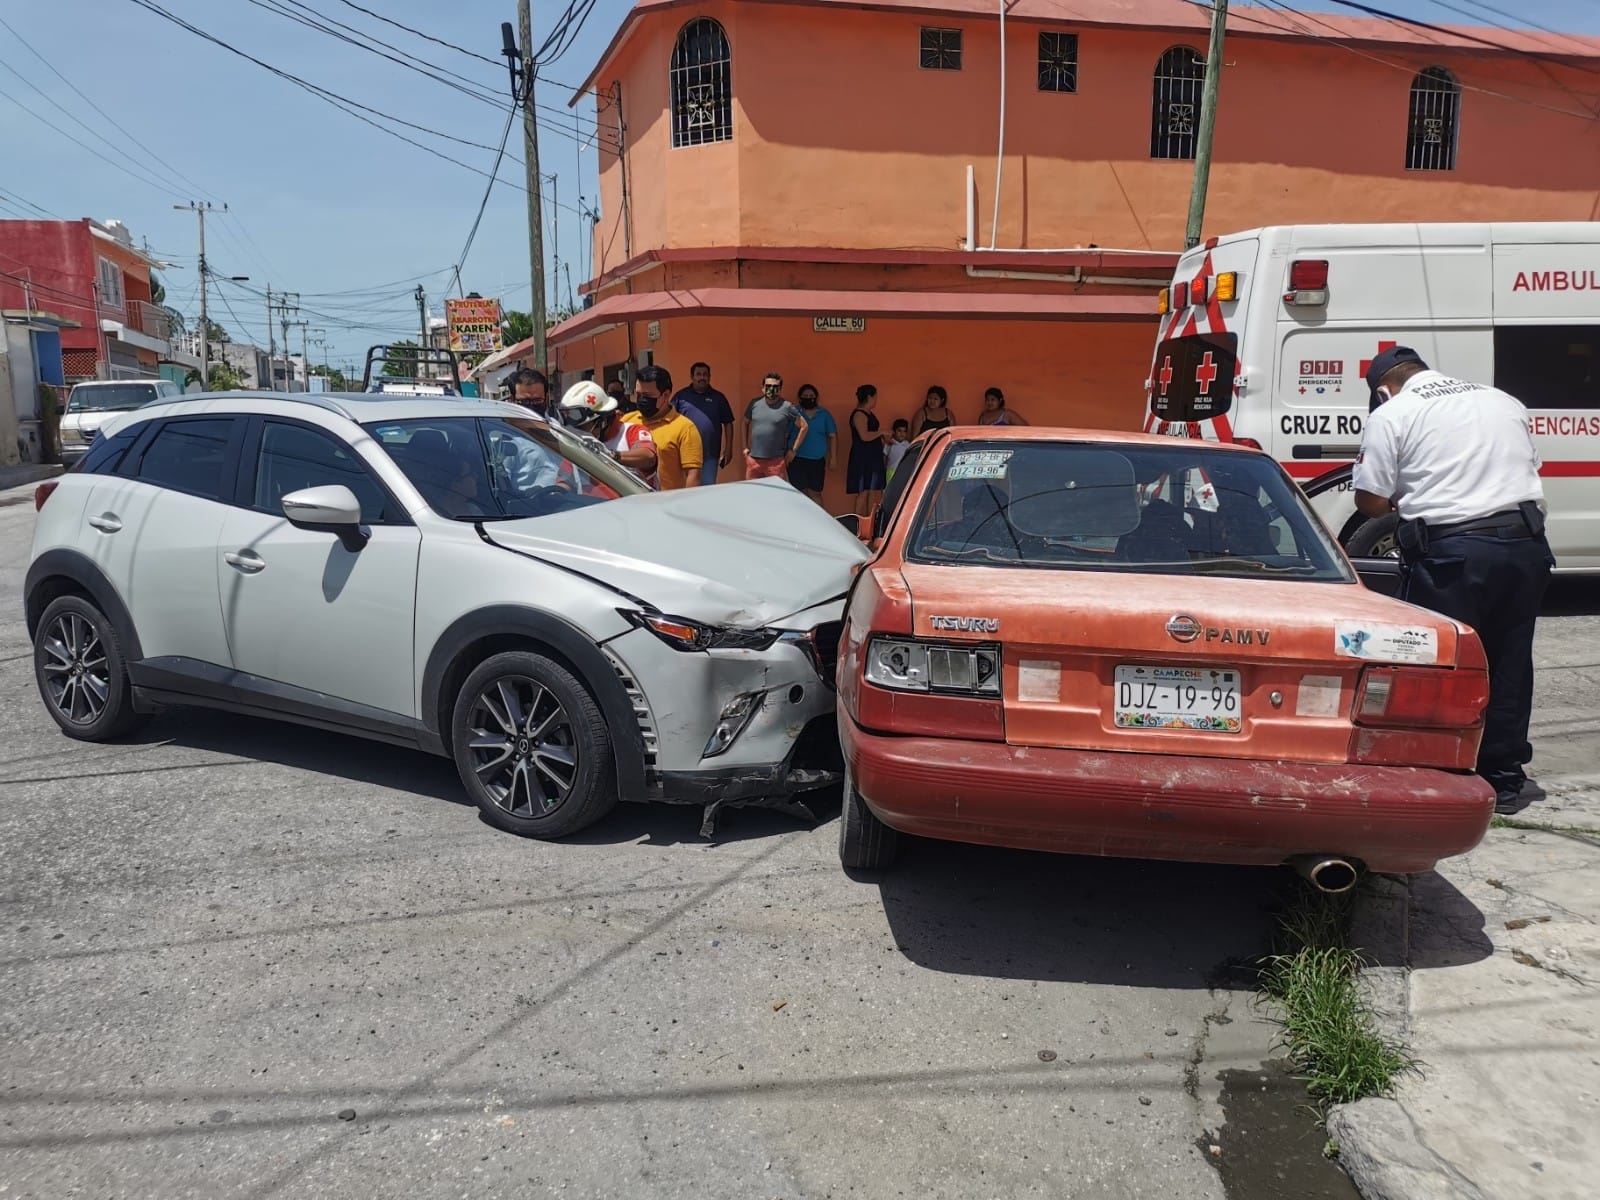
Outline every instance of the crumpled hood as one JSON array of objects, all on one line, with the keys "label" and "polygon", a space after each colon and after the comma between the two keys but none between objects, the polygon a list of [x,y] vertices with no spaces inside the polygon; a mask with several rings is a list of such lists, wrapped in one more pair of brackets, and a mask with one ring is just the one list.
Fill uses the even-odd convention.
[{"label": "crumpled hood", "polygon": [[869,556],[865,546],[815,503],[781,480],[761,480],[632,496],[553,516],[485,524],[485,533],[493,543],[572,570],[646,602],[664,612],[708,623],[750,628],[770,625],[844,595],[850,584],[854,568]]}]

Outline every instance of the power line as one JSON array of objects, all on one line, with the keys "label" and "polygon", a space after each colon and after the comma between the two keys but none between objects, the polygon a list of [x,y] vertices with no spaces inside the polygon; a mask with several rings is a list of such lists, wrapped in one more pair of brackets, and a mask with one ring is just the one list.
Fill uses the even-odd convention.
[{"label": "power line", "polygon": [[158,155],[127,130],[56,68],[53,63],[38,51],[0,16],[0,26],[6,29],[16,41],[25,48],[95,112],[138,148],[182,182],[213,200],[217,198]]},{"label": "power line", "polygon": [[72,135],[5,91],[0,89],[0,97],[10,101],[38,121],[108,165],[142,183],[177,199],[184,199],[182,195],[169,187],[137,173]]},{"label": "power line", "polygon": [[10,192],[5,189],[0,189],[0,196],[9,200],[13,206],[20,206],[24,209],[30,209],[48,219],[61,219],[48,210],[28,200],[14,192]]},{"label": "power line", "polygon": [[459,290],[460,284],[460,272],[465,265],[495,184],[498,180],[498,172],[505,153],[515,116],[513,108],[508,114],[499,149],[478,209],[461,252],[455,265],[455,276]]},{"label": "power line", "polygon": [[482,55],[409,26],[354,3],[350,0],[338,0],[348,7],[387,24],[424,39],[467,56],[480,60],[498,68],[503,68],[504,64],[498,60]]},{"label": "power line", "polygon": [[1481,37],[1465,29],[1446,27],[1392,13],[1361,3],[1357,0],[1329,0],[1333,4],[1402,25],[1427,31],[1447,37],[1468,41],[1489,48],[1534,60],[1555,62],[1559,65],[1600,75],[1600,68],[1564,62],[1558,57],[1514,48],[1493,40]]}]

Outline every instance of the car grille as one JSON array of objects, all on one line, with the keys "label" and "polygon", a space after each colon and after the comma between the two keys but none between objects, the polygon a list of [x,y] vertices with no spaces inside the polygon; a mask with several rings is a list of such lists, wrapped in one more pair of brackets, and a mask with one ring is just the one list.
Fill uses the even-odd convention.
[{"label": "car grille", "polygon": [[644,745],[644,763],[647,782],[655,782],[658,777],[657,768],[659,744],[657,732],[647,700],[641,688],[619,660],[608,651],[607,656],[624,687],[634,711],[635,719],[639,727]]}]

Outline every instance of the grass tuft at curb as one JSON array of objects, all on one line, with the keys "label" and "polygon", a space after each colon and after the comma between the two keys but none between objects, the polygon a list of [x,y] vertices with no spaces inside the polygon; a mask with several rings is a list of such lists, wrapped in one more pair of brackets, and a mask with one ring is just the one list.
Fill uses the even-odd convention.
[{"label": "grass tuft at curb", "polygon": [[1324,1106],[1351,1103],[1364,1097],[1388,1095],[1400,1076],[1416,1068],[1416,1061],[1378,1032],[1376,1020],[1357,983],[1364,962],[1359,952],[1347,944],[1354,892],[1329,896],[1304,883],[1280,921],[1278,952],[1263,960],[1261,990],[1280,1007],[1281,1040],[1312,1095]]}]

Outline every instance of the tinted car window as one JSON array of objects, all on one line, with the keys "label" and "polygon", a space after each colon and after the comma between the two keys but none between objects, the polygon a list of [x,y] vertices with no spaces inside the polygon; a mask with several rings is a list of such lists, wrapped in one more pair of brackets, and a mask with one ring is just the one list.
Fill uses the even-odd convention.
[{"label": "tinted car window", "polygon": [[885,488],[881,498],[880,519],[874,534],[879,535],[889,528],[908,489],[909,482],[916,472],[926,444],[918,441],[909,448]]},{"label": "tinted car window", "polygon": [[283,495],[308,488],[335,485],[347,486],[360,501],[363,523],[384,523],[389,500],[381,487],[360,462],[353,450],[326,434],[295,425],[266,422],[257,461],[253,504],[259,510],[281,516]]},{"label": "tinted car window", "polygon": [[1160,342],[1156,352],[1150,379],[1150,411],[1158,419],[1175,422],[1199,421],[1226,414],[1230,410],[1237,367],[1238,337],[1232,333],[1192,335]]},{"label": "tinted car window", "polygon": [[146,430],[145,424],[134,424],[124,429],[113,437],[97,437],[89,450],[73,469],[82,473],[105,474],[115,473],[127,452]]},{"label": "tinted car window", "polygon": [[144,383],[129,383],[125,384],[107,384],[79,385],[70,392],[67,412],[106,411],[123,411],[135,409],[156,399],[158,394],[155,385]]},{"label": "tinted car window", "polygon": [[222,499],[228,446],[233,427],[232,419],[203,419],[169,422],[158,431],[144,452],[136,473],[141,481],[212,499]]},{"label": "tinted car window", "polygon": [[452,519],[471,521],[510,519],[548,515],[651,490],[639,478],[571,433],[539,420],[441,417],[371,424],[368,428],[434,511]]},{"label": "tinted car window", "polygon": [[1174,442],[1173,447],[1059,442],[962,442],[941,460],[910,534],[911,556],[924,562],[994,564],[1164,574],[1204,574],[1349,582],[1354,576],[1299,493],[1271,459]]}]

